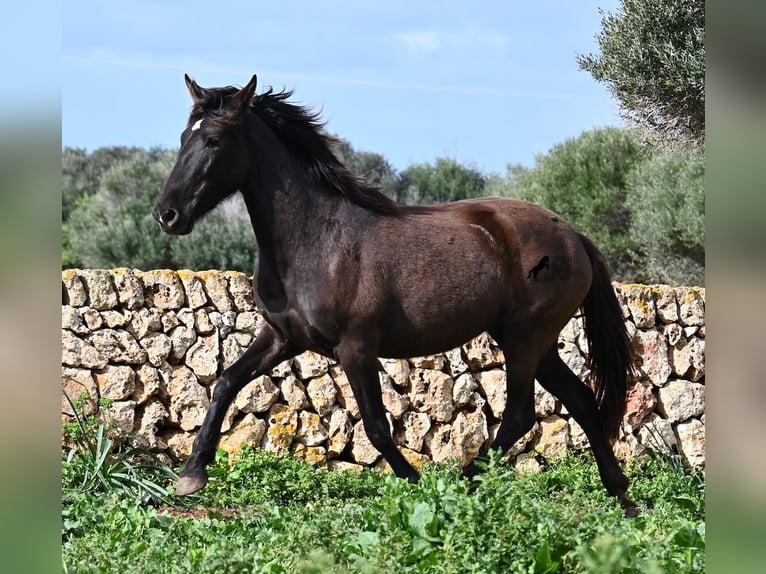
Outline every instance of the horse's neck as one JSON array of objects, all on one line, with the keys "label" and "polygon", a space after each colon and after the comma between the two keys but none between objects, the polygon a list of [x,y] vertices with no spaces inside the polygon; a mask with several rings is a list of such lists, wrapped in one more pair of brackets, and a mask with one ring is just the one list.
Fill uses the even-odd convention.
[{"label": "horse's neck", "polygon": [[291,265],[292,260],[299,258],[303,261],[315,259],[314,255],[320,256],[341,224],[340,220],[348,205],[340,195],[323,191],[320,185],[307,182],[304,178],[285,166],[271,166],[267,173],[262,171],[257,178],[258,182],[243,192],[259,247],[260,255],[279,263],[280,268]]}]

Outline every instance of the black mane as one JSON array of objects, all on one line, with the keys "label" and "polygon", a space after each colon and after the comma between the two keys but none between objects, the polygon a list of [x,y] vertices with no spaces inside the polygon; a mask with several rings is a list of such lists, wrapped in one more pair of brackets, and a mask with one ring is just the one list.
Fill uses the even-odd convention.
[{"label": "black mane", "polygon": [[254,96],[251,104],[253,109],[267,124],[295,156],[303,167],[308,180],[314,182],[324,182],[353,203],[379,213],[397,213],[400,206],[384,194],[375,186],[369,184],[362,178],[352,173],[338,158],[332,149],[339,143],[338,139],[326,133],[324,129],[325,123],[320,120],[320,114],[308,108],[291,103],[287,101],[293,94],[289,89],[275,92],[269,87],[264,93]]}]

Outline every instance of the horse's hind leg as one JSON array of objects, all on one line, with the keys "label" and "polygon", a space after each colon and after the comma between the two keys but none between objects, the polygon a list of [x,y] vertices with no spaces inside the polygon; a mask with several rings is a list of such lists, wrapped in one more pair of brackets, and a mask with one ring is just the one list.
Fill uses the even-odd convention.
[{"label": "horse's hind leg", "polygon": [[362,416],[365,431],[371,443],[384,457],[398,477],[407,479],[411,482],[417,482],[419,478],[418,473],[403,456],[394,443],[382,399],[382,394],[378,372],[378,361],[376,356],[370,354],[370,347],[359,339],[342,343],[337,350],[339,361],[347,376]]},{"label": "horse's hind leg", "polygon": [[559,399],[583,429],[589,441],[598,466],[602,482],[609,493],[619,499],[627,516],[636,516],[638,512],[635,504],[626,496],[629,481],[622,471],[603,430],[595,398],[592,392],[571,370],[559,357],[557,349],[554,344],[544,356],[535,375],[541,385]]},{"label": "horse's hind leg", "polygon": [[[502,346],[506,363],[506,382],[507,396],[500,426],[490,448],[499,450],[504,454],[509,450],[511,446],[533,427],[535,421],[534,398],[534,373],[537,366],[539,354],[531,343],[518,341],[510,342],[503,341]],[[472,462],[462,471],[465,476],[472,477],[479,473],[480,469]]]},{"label": "horse's hind leg", "polygon": [[254,378],[267,372],[281,362],[295,355],[298,350],[267,324],[260,332],[251,345],[240,358],[222,373],[217,382],[209,409],[193,443],[192,452],[181,473],[175,494],[181,496],[191,494],[203,488],[209,480],[204,467],[214,460],[215,452],[220,436],[221,426],[226,412],[238,391]]}]

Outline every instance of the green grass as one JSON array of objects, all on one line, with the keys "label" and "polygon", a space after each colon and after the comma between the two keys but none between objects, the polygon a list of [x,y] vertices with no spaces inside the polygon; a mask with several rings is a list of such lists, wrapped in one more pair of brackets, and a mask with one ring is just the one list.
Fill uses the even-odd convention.
[{"label": "green grass", "polygon": [[142,498],[103,488],[67,491],[66,477],[78,474],[64,472],[66,495],[62,512],[63,567],[66,572],[238,572],[303,573],[350,572],[373,573],[408,572],[458,573],[515,572],[523,573],[572,572],[616,573],[705,572],[704,476],[684,469],[673,457],[657,456],[627,469],[633,483],[631,494],[643,510],[640,517],[626,520],[617,502],[606,495],[591,457],[570,455],[548,465],[544,473],[521,475],[495,460],[474,485],[461,478],[457,468],[441,465],[427,468],[417,486],[376,471],[357,473],[319,471],[293,459],[280,459],[263,451],[247,451],[230,471],[226,457],[220,453],[207,488],[198,495],[159,506],[146,505]]}]

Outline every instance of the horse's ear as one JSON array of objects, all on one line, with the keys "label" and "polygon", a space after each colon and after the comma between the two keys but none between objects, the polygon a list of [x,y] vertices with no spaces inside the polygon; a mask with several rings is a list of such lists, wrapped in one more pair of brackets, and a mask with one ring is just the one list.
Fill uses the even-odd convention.
[{"label": "horse's ear", "polygon": [[255,93],[257,82],[257,75],[254,74],[248,84],[232,96],[232,103],[241,110],[247,109],[249,106]]},{"label": "horse's ear", "polygon": [[185,74],[184,77],[187,88],[192,99],[195,105],[199,103],[204,98],[203,89],[187,74]]}]

